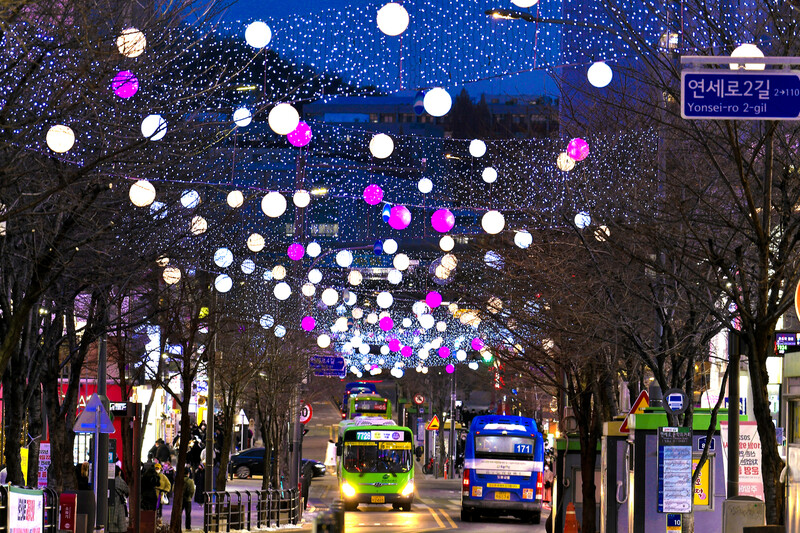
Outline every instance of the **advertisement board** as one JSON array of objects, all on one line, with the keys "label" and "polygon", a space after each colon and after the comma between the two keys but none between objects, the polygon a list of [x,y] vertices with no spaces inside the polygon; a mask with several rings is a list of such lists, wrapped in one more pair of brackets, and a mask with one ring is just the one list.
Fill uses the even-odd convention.
[{"label": "advertisement board", "polygon": [[44,499],[43,492],[38,490],[23,489],[12,486],[8,486],[8,495],[7,530],[10,533],[42,533],[44,514]]}]

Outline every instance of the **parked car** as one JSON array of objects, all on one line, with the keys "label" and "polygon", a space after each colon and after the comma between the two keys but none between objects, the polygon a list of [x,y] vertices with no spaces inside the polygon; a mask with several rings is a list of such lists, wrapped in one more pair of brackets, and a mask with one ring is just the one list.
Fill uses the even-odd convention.
[{"label": "parked car", "polygon": [[[264,475],[264,447],[256,447],[247,449],[230,457],[228,471],[231,478],[236,477],[240,479],[245,479],[255,475]],[[313,470],[313,477],[319,477],[324,475],[326,471],[325,465],[321,462],[313,460],[303,459],[303,467],[307,462],[312,464]]]}]

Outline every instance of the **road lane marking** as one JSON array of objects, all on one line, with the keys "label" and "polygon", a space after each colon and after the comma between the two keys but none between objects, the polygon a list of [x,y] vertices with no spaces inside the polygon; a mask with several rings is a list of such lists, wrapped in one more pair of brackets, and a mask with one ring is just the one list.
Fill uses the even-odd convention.
[{"label": "road lane marking", "polygon": [[428,507],[429,512],[430,512],[434,519],[441,529],[444,529],[445,527],[444,523],[441,520],[436,513],[432,508]]},{"label": "road lane marking", "polygon": [[447,520],[450,524],[453,529],[457,529],[458,527],[451,517],[449,515],[445,510],[441,509],[439,511]]}]

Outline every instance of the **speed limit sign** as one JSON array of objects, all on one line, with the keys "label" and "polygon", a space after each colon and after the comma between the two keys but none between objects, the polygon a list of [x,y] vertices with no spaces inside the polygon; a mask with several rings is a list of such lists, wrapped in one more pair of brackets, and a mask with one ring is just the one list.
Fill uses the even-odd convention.
[{"label": "speed limit sign", "polygon": [[311,420],[313,411],[311,405],[307,404],[303,404],[301,408],[300,417],[300,422],[303,424],[307,424]]}]

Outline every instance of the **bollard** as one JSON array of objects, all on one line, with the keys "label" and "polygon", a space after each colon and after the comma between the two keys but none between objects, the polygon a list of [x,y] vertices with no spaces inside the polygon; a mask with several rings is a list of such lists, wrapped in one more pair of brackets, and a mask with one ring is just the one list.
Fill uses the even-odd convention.
[{"label": "bollard", "polygon": [[576,515],[575,508],[573,502],[569,502],[567,506],[565,514],[565,518],[564,533],[579,533],[579,526]]},{"label": "bollard", "polygon": [[331,511],[334,515],[337,523],[338,531],[343,533],[345,530],[345,508],[343,500],[335,500],[332,504],[330,508]]}]

